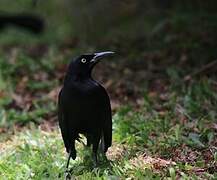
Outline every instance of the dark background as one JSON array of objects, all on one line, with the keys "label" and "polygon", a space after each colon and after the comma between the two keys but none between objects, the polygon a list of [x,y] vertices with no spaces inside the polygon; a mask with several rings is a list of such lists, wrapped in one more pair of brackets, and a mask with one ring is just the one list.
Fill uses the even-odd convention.
[{"label": "dark background", "polygon": [[[43,33],[34,34],[24,29],[14,26],[0,27],[0,151],[2,155],[1,146],[5,148],[5,156],[0,156],[0,175],[4,173],[9,178],[16,177],[16,172],[20,172],[20,177],[29,178],[18,164],[13,165],[14,157],[36,174],[37,178],[49,177],[54,180],[59,176],[57,172],[62,172],[64,160],[63,146],[57,126],[56,105],[58,93],[63,82],[65,72],[68,64],[72,58],[84,53],[90,53],[102,51],[113,51],[117,53],[110,59],[106,59],[95,68],[93,76],[104,85],[110,95],[113,113],[114,129],[113,146],[109,154],[114,156],[115,165],[101,168],[99,174],[91,169],[91,164],[83,164],[78,160],[74,170],[76,177],[109,177],[105,173],[115,177],[159,178],[166,177],[174,178],[195,177],[204,179],[215,178],[217,155],[216,149],[217,87],[216,71],[217,67],[217,1],[185,0],[124,0],[120,1],[110,0],[67,0],[63,1],[55,0],[37,0],[35,6],[32,0],[0,0],[0,16],[11,15],[30,14],[42,19],[45,25]],[[27,150],[15,145],[14,141],[22,143],[25,138]],[[31,139],[42,144],[42,146],[35,146],[31,144]],[[15,156],[11,156],[9,145],[11,141]],[[46,141],[40,142],[43,136],[47,137]],[[54,161],[61,163],[56,165],[49,163]],[[58,156],[54,158],[51,152],[55,152]],[[44,151],[51,153],[43,157]],[[41,153],[34,154],[34,148]],[[38,160],[43,165],[38,167]],[[13,173],[10,169],[18,168]],[[50,145],[54,143],[58,149]],[[170,160],[177,163],[171,165]],[[43,144],[48,144],[44,150]],[[82,167],[85,173],[81,174]],[[30,133],[25,133],[27,128]],[[39,134],[44,132],[48,134]]]}]

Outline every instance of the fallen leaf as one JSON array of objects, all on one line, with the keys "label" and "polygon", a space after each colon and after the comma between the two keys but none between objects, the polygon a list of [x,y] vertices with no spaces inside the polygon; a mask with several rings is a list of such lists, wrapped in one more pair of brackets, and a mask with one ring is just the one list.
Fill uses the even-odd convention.
[{"label": "fallen leaf", "polygon": [[162,159],[160,158],[154,158],[145,154],[140,154],[142,155],[139,155],[130,160],[131,165],[135,166],[134,167],[143,169],[147,167],[147,166],[157,170],[160,169],[173,165],[177,165],[176,164],[174,161]]}]

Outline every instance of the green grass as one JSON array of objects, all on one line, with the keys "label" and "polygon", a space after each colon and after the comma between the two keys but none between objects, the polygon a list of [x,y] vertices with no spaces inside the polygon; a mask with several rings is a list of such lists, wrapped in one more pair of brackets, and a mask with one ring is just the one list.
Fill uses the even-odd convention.
[{"label": "green grass", "polygon": [[[72,175],[79,179],[175,179],[179,178],[186,179],[217,179],[216,168],[217,158],[216,143],[216,139],[217,98],[216,87],[212,80],[206,78],[191,82],[190,84],[184,84],[180,76],[179,71],[170,68],[166,70],[170,84],[163,84],[166,90],[149,89],[149,85],[139,88],[143,89],[143,93],[140,97],[140,101],[139,106],[129,105],[121,105],[115,112],[113,116],[113,145],[110,149],[107,155],[111,162],[107,162],[103,158],[98,168],[93,168],[93,164],[90,150],[85,150],[81,144],[77,143],[78,155],[76,161],[71,161]],[[1,96],[0,105],[0,131],[4,132],[0,138],[0,177],[7,179],[64,179],[64,171],[66,160],[66,155],[58,127],[54,126],[54,130],[43,131],[36,125],[47,123],[55,124],[56,120],[56,99],[58,92],[58,87],[61,85],[64,72],[61,67],[65,65],[68,54],[62,53],[54,47],[50,47],[46,53],[36,61],[35,59],[28,55],[28,50],[24,51],[18,47],[15,58],[16,64],[11,60],[7,61],[8,54],[6,53],[1,56],[0,63],[1,70],[0,87]]]},{"label": "green grass", "polygon": [[[187,72],[194,71],[193,67],[188,65],[187,63],[169,66],[163,69],[162,76],[157,77],[157,87],[155,77],[153,82],[134,84],[142,92],[135,99],[125,94],[125,88],[130,85],[125,82],[135,79],[127,76],[134,76],[134,72],[138,70],[143,78],[143,71],[147,69],[147,81],[151,79],[148,74],[156,73],[145,66],[137,67],[139,61],[131,62],[141,56],[146,55],[148,67],[156,66],[155,59],[164,63],[164,59],[172,59],[176,60],[184,58],[197,64],[199,59],[214,59],[214,48],[205,48],[201,45],[206,38],[202,33],[206,28],[209,36],[217,25],[212,19],[213,25],[208,22],[204,24],[199,22],[202,17],[176,14],[169,21],[172,27],[165,35],[158,37],[163,29],[157,27],[155,34],[151,35],[146,50],[137,49],[133,44],[140,45],[136,40],[119,47],[112,44],[108,46],[126,53],[123,57],[117,57],[108,68],[113,70],[106,79],[111,77],[112,84],[124,83],[123,89],[118,86],[108,88],[114,99],[121,105],[113,111],[113,144],[107,154],[109,161],[102,158],[98,167],[94,169],[90,149],[85,149],[81,143],[76,144],[78,155],[75,161],[71,160],[72,175],[78,179],[154,179],[217,179],[217,126],[216,122],[217,116],[217,95],[215,77],[193,77],[191,82],[187,83],[182,81]],[[73,43],[72,32],[70,31],[71,21],[70,17],[62,18],[62,6],[56,0],[54,4],[47,1],[41,4],[34,11],[43,15],[49,23],[47,30],[43,36],[36,37],[20,30],[5,30],[0,35],[0,147],[0,179],[6,180],[23,179],[64,179],[64,173],[67,157],[57,124],[56,112],[56,102],[59,89],[62,83],[66,67],[72,55],[83,50],[68,44]],[[191,21],[187,21],[188,18],[194,19],[193,24],[200,24],[197,32],[191,28]],[[151,19],[152,25],[147,27],[147,32],[152,32],[152,27],[160,25]],[[20,0],[16,3],[22,3],[25,10],[30,8],[26,0]],[[7,11],[17,10],[17,4],[13,4]],[[1,4],[1,10],[9,5],[6,1]],[[124,40],[116,39],[117,46]],[[93,47],[89,47],[84,51],[93,50]],[[207,47],[211,47],[213,41],[209,42]],[[129,100],[126,104],[125,98]],[[188,34],[192,35],[189,39]],[[120,71],[118,75],[116,71]]]},{"label": "green grass", "polygon": [[[211,85],[205,81],[193,84],[190,88],[185,88],[179,92],[177,91],[163,103],[160,111],[155,109],[155,104],[162,100],[156,95],[151,95],[145,96],[143,105],[138,109],[131,107],[121,107],[113,116],[114,127],[113,138],[113,145],[107,154],[110,163],[102,159],[98,167],[94,169],[90,150],[84,148],[81,144],[77,142],[78,156],[75,161],[71,160],[72,175],[79,179],[124,179],[128,178],[139,179],[174,179],[178,178],[189,179],[213,179],[217,178],[216,170],[217,156],[217,152],[215,147],[216,139],[216,131],[215,127],[216,111],[214,107],[216,102],[216,94],[212,89]],[[33,125],[30,129],[15,133],[15,135],[9,137],[9,141],[0,143],[1,148],[0,155],[0,175],[6,179],[64,179],[64,171],[66,160],[66,156],[59,130],[55,127],[53,131],[43,131]],[[201,105],[195,107],[194,103]],[[182,92],[185,95],[181,96]]]}]

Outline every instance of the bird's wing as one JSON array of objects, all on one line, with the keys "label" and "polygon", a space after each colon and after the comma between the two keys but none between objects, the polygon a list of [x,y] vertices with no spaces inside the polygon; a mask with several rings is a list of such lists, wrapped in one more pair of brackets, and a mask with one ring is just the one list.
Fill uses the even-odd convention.
[{"label": "bird's wing", "polygon": [[68,124],[66,116],[64,113],[63,103],[62,90],[61,90],[59,94],[58,103],[58,118],[59,124],[61,131],[62,136],[66,150],[69,154],[70,146],[71,143],[70,142],[71,137],[70,139],[70,134],[68,128]]}]

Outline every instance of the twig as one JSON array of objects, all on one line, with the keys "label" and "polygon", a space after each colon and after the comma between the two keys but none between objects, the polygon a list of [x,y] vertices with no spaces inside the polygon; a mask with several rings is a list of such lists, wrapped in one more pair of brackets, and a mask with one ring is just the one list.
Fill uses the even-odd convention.
[{"label": "twig", "polygon": [[215,66],[216,64],[217,66],[217,60],[216,60],[214,61],[213,61],[207,64],[194,72],[190,74],[185,76],[184,79],[184,81],[188,81],[192,79],[193,76],[196,76],[202,73]]}]

